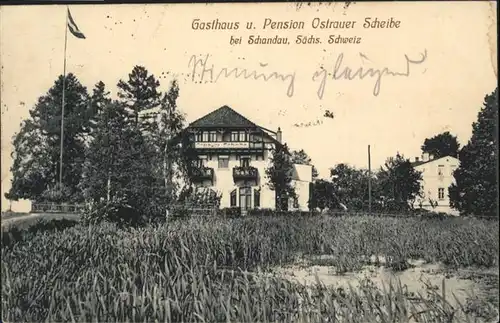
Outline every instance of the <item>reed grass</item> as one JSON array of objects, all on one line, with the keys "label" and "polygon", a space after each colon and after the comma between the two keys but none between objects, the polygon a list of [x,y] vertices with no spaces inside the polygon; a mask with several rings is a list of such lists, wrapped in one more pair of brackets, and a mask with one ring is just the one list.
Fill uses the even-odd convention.
[{"label": "reed grass", "polygon": [[309,288],[273,275],[262,275],[269,267],[293,263],[298,255],[330,255],[333,262],[344,271],[359,268],[367,255],[384,255],[394,270],[404,270],[407,258],[422,258],[430,262],[440,262],[452,268],[469,267],[498,267],[499,252],[498,222],[455,218],[440,220],[413,218],[333,218],[315,217],[309,218],[287,217],[249,218],[234,219],[190,219],[142,228],[120,229],[111,223],[92,226],[77,225],[61,231],[44,231],[2,246],[2,319],[6,322],[22,321],[123,322],[364,322],[434,322],[474,321],[475,317],[465,306],[451,306],[442,288],[427,295],[409,296],[397,280],[380,290],[365,282],[358,289],[340,290],[327,287],[320,283]]}]

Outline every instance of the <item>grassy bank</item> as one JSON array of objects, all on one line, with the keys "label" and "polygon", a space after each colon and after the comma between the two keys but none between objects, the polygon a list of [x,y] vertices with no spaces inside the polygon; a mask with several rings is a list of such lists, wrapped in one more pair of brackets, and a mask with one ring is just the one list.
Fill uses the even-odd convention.
[{"label": "grassy bank", "polygon": [[4,211],[6,212],[1,212],[1,219],[2,221],[8,219],[20,217],[26,216],[30,214],[31,213],[25,212],[18,212]]},{"label": "grassy bank", "polygon": [[63,222],[71,221],[76,222],[80,220],[80,215],[73,214],[53,213],[39,213],[35,214],[29,214],[17,216],[9,217],[11,218],[2,219],[1,224],[2,229],[2,233],[3,233],[15,230],[27,230],[35,226],[39,223],[59,222]]},{"label": "grassy bank", "polygon": [[254,274],[272,266],[293,263],[298,255],[326,255],[343,271],[357,270],[372,255],[384,255],[388,266],[396,271],[408,268],[407,258],[420,258],[430,262],[440,262],[451,268],[498,268],[499,252],[498,222],[456,218],[445,219],[348,217],[339,219],[320,217],[302,218],[270,217],[266,218],[216,219],[174,221],[162,226],[123,230],[109,224],[90,227],[79,225],[60,231],[44,231],[16,243],[2,246],[2,313],[5,321],[139,321],[237,321],[241,322],[338,319],[344,322],[405,322],[417,318],[422,322],[448,321],[469,315],[465,309],[454,308],[440,299],[440,292],[417,299],[410,298],[396,281],[383,292],[367,283],[357,290],[338,290],[319,285],[311,289],[285,280],[280,277]]}]

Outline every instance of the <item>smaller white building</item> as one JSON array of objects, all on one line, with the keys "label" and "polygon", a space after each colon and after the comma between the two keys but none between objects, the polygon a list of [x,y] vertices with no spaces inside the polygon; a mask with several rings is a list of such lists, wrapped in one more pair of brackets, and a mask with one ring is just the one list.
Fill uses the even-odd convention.
[{"label": "smaller white building", "polygon": [[290,199],[288,209],[291,210],[309,211],[308,204],[310,197],[309,191],[312,180],[312,165],[294,164],[292,179],[292,185],[294,186],[297,197],[297,199],[295,200]]},{"label": "smaller white building", "polygon": [[433,158],[432,155],[424,154],[419,158],[417,156],[412,164],[415,170],[422,172],[422,179],[421,183],[422,189],[422,197],[418,198],[413,206],[416,208],[423,208],[430,211],[441,212],[456,215],[460,213],[456,210],[452,209],[450,206],[449,194],[448,190],[451,184],[455,182],[453,172],[458,168],[460,163],[459,159],[451,156],[447,156],[439,158]]}]

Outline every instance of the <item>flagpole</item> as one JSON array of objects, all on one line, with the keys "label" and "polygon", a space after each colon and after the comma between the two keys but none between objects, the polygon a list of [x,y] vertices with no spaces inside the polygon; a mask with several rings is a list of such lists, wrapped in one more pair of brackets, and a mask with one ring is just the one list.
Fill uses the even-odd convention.
[{"label": "flagpole", "polygon": [[63,154],[64,132],[64,116],[65,102],[66,68],[66,57],[67,41],[68,19],[68,9],[67,9],[65,25],[65,31],[64,52],[64,56],[63,79],[62,99],[61,120],[61,131],[60,154],[60,170],[59,183],[61,187],[62,185],[63,171]]}]

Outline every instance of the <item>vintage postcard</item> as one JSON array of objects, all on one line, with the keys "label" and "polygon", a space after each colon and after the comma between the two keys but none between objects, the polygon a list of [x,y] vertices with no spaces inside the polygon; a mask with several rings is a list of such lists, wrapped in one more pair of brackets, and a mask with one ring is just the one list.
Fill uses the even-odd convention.
[{"label": "vintage postcard", "polygon": [[231,3],[151,4],[0,5],[0,70],[2,210],[2,321],[215,321],[238,322],[279,321],[404,322],[478,319],[485,322],[498,322],[498,122],[497,5],[494,1],[446,2]]}]

